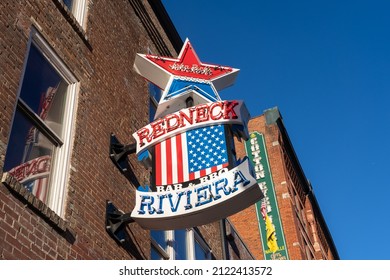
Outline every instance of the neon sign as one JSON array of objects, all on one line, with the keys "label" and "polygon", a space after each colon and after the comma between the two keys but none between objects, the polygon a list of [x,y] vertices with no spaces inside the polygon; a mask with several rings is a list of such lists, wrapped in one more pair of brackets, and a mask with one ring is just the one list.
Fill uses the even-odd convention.
[{"label": "neon sign", "polygon": [[247,157],[239,160],[235,157],[233,136],[246,141],[249,137],[247,126],[250,116],[243,101],[235,100],[227,101],[220,98],[217,91],[233,84],[239,69],[202,63],[197,56],[188,39],[187,39],[177,59],[150,55],[137,54],[133,68],[142,76],[164,90],[158,105],[154,121],[134,133],[136,153],[139,161],[152,171],[150,186],[140,186],[136,192],[136,203],[130,218],[146,229],[166,230],[193,227],[219,220],[242,210],[263,198],[263,194],[256,181],[253,168]]},{"label": "neon sign", "polygon": [[147,192],[137,191],[136,196],[136,206],[132,213],[133,219],[144,228],[155,229],[180,228],[192,227],[196,225],[206,224],[230,215],[242,210],[242,200],[252,204],[258,200],[258,187],[250,173],[247,160],[240,165],[235,168],[230,170],[222,169],[218,172],[204,178],[201,183],[184,188],[171,191],[167,191]]}]

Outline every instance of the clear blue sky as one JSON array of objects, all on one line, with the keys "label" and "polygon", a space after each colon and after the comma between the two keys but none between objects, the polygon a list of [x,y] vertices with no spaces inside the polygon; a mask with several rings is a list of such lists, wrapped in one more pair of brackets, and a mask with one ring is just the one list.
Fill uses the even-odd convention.
[{"label": "clear blue sky", "polygon": [[298,0],[258,0],[254,1],[192,0],[183,1],[162,0],[183,41],[188,36],[202,62],[219,64],[239,68],[240,73],[234,86],[219,92],[223,99],[245,99],[252,116],[261,115],[265,109],[277,106],[281,112],[290,137],[307,178],[311,181],[318,201],[341,258],[351,260],[390,259],[390,221],[389,217],[390,193],[390,165],[390,0]]}]

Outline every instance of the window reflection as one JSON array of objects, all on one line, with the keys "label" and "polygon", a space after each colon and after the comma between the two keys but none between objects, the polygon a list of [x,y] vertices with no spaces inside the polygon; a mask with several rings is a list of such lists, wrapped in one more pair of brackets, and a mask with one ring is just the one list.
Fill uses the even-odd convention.
[{"label": "window reflection", "polygon": [[174,243],[175,255],[175,259],[178,260],[184,260],[188,259],[187,252],[187,241],[188,243],[187,236],[187,230],[175,230],[174,233],[175,239]]},{"label": "window reflection", "polygon": [[42,119],[52,129],[61,137],[61,129],[63,121],[63,117],[65,104],[65,96],[67,88],[67,83],[65,83],[55,69],[47,61],[37,48],[32,44],[27,63],[20,94],[20,98],[28,105],[30,109]]},{"label": "window reflection", "polygon": [[155,102],[159,103],[160,101],[161,96],[162,94],[162,90],[158,87],[152,83],[150,83],[148,84],[150,96],[153,98],[154,98]]},{"label": "window reflection", "polygon": [[206,251],[204,247],[200,245],[200,244],[196,239],[195,242],[195,259],[198,260],[204,260],[208,259],[208,251]]},{"label": "window reflection", "polygon": [[163,257],[155,248],[151,247],[151,260],[161,260],[165,259]]},{"label": "window reflection", "polygon": [[157,107],[160,100],[162,94],[162,90],[155,85],[151,83],[149,83],[148,86],[150,99],[149,102],[150,102],[149,107],[149,119],[151,123],[154,119]]},{"label": "window reflection", "polygon": [[61,139],[62,133],[66,94],[68,85],[54,68],[45,58],[36,47],[32,43],[29,53],[20,93],[19,102],[27,105],[26,111],[22,111],[19,107],[15,113],[13,125],[12,127],[4,165],[4,170],[14,177],[28,189],[31,193],[44,202],[46,202],[49,185],[50,169],[55,147],[59,145],[55,140],[47,138],[42,132],[43,126],[38,124],[41,122],[53,131],[57,138]]},{"label": "window reflection", "polygon": [[36,197],[45,202],[47,197],[48,185],[51,164],[51,160],[54,148],[54,144],[49,141],[22,113],[17,111],[15,116],[14,125],[10,136],[6,159],[5,161],[4,170],[8,172],[27,188],[27,190],[34,194]]},{"label": "window reflection", "polygon": [[161,231],[153,230],[150,232],[153,239],[160,245],[162,249],[166,250],[167,244],[166,236],[166,232],[165,231]]},{"label": "window reflection", "polygon": [[73,0],[63,0],[64,3],[70,11],[72,10]]}]

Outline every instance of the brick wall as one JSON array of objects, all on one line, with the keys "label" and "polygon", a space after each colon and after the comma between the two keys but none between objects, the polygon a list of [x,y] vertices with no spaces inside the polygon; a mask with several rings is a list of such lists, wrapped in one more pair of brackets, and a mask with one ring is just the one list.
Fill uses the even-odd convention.
[{"label": "brick wall", "polygon": [[235,227],[229,219],[227,219],[226,222],[226,230],[227,236],[226,240],[227,248],[227,253],[228,259],[235,260],[251,260],[256,259],[248,247],[246,242],[243,239]]},{"label": "brick wall", "polygon": [[[27,1],[1,1],[0,6],[0,70],[0,170],[2,170],[7,146],[10,129],[29,39],[31,28],[36,28],[81,83],[77,101],[77,111],[68,190],[64,223],[58,224],[58,218],[28,195],[19,193],[17,185],[8,186],[4,184],[0,186],[0,259],[150,259],[150,242],[149,231],[143,230],[136,224],[130,224],[127,229],[128,241],[124,246],[119,246],[105,231],[104,223],[106,199],[112,200],[118,207],[126,212],[133,209],[135,185],[137,179],[141,184],[147,182],[148,172],[138,164],[134,155],[129,157],[134,175],[131,183],[113,166],[108,154],[110,132],[114,132],[121,141],[127,144],[133,141],[131,134],[137,129],[148,123],[148,94],[146,81],[135,73],[132,67],[136,52],[146,53],[148,48],[157,53],[154,43],[147,33],[142,23],[128,0],[107,1],[89,1],[88,18],[85,30],[80,27],[59,0],[31,0]],[[165,42],[166,48],[176,55],[161,26],[157,21],[153,23]],[[147,1],[135,1],[140,5],[145,5],[148,11],[151,11]]]},{"label": "brick wall", "polygon": [[[256,259],[264,259],[263,251],[262,246],[255,205],[252,205],[244,210],[230,217],[229,218],[232,223],[242,237],[244,241],[247,245],[249,249]],[[250,121],[248,127],[250,133],[255,130],[260,132],[265,131],[265,117],[258,117],[260,118],[255,118]],[[245,147],[243,143],[236,141],[235,144],[237,156],[239,158],[243,158],[246,154]]]},{"label": "brick wall", "polygon": [[[275,120],[266,122],[266,113],[250,120],[249,125],[249,132],[257,131],[264,135],[268,157],[270,167],[283,229],[288,252],[290,259],[297,260],[314,258],[315,259],[332,259],[337,258],[337,252],[335,248],[330,249],[329,244],[332,244],[331,236],[326,232],[326,227],[322,217],[315,214],[320,212],[317,205],[313,205],[313,194],[307,184],[307,180],[300,169],[298,160],[293,152],[291,152],[285,145],[290,145],[289,140],[287,135],[283,134]],[[255,206],[254,205],[229,218],[256,259],[264,259]],[[242,158],[245,154],[245,148],[243,143],[236,142],[237,155]],[[311,250],[312,256],[306,252]]]},{"label": "brick wall", "polygon": [[[249,125],[249,132],[256,131],[264,135],[265,143],[267,151],[269,163],[271,170],[274,187],[283,229],[288,252],[290,259],[303,259],[299,247],[292,245],[298,241],[298,238],[294,211],[292,207],[289,193],[287,179],[282,155],[280,147],[280,136],[278,128],[275,124],[271,125],[267,125],[265,115],[261,115],[250,120]],[[262,243],[258,225],[258,220],[255,207],[254,205],[231,217],[230,218],[233,223],[256,259],[264,259],[264,255],[262,247]],[[246,155],[243,143],[236,142],[237,156],[242,157]]]},{"label": "brick wall", "polygon": [[222,250],[221,232],[220,229],[219,222],[214,222],[212,223],[198,227],[200,235],[202,236],[208,245],[209,245],[213,255],[216,259],[223,259]]},{"label": "brick wall", "polygon": [[[131,134],[148,123],[148,93],[147,82],[133,71],[133,64],[136,53],[147,53],[149,48],[155,54],[177,57],[175,50],[146,0],[89,1],[86,25],[83,29],[59,0],[39,0],[17,1],[0,1],[0,79],[0,178],[2,174],[5,155],[8,141],[31,30],[35,27],[80,82],[80,88],[77,98],[77,109],[65,214],[61,219],[16,182],[10,179],[0,186],[0,259],[150,259],[150,234],[135,223],[127,225],[127,241],[121,247],[106,233],[104,224],[106,200],[111,200],[121,210],[128,212],[133,209],[135,188],[149,181],[149,173],[137,161],[135,155],[129,155],[132,175],[129,181],[118,171],[109,158],[109,135],[113,132],[121,142],[127,144],[133,142]],[[219,222],[199,227],[199,232],[209,245],[216,259],[222,259],[222,247]]]},{"label": "brick wall", "polygon": [[[298,248],[292,245],[297,241],[297,234],[295,226],[293,210],[289,199],[283,160],[280,150],[279,135],[278,130],[276,125],[267,125],[265,115],[261,115],[252,119],[249,123],[249,132],[257,131],[264,135],[265,142],[274,186],[285,238],[290,259],[302,259]],[[256,259],[264,259],[264,256],[260,234],[258,226],[258,220],[255,207],[254,205],[235,215],[230,218],[248,246]],[[245,146],[237,141],[236,145],[237,153],[241,157],[245,155]]]}]

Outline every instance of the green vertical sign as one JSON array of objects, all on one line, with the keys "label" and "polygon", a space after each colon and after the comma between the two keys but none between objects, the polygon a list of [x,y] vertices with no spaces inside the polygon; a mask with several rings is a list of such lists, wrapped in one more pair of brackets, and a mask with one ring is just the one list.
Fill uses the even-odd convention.
[{"label": "green vertical sign", "polygon": [[264,194],[264,198],[260,201],[256,203],[256,209],[265,260],[285,260],[289,259],[281,221],[270,168],[264,139],[264,136],[258,132],[252,132],[248,141],[245,142],[246,153],[253,165],[255,173],[255,177],[261,189]]}]

